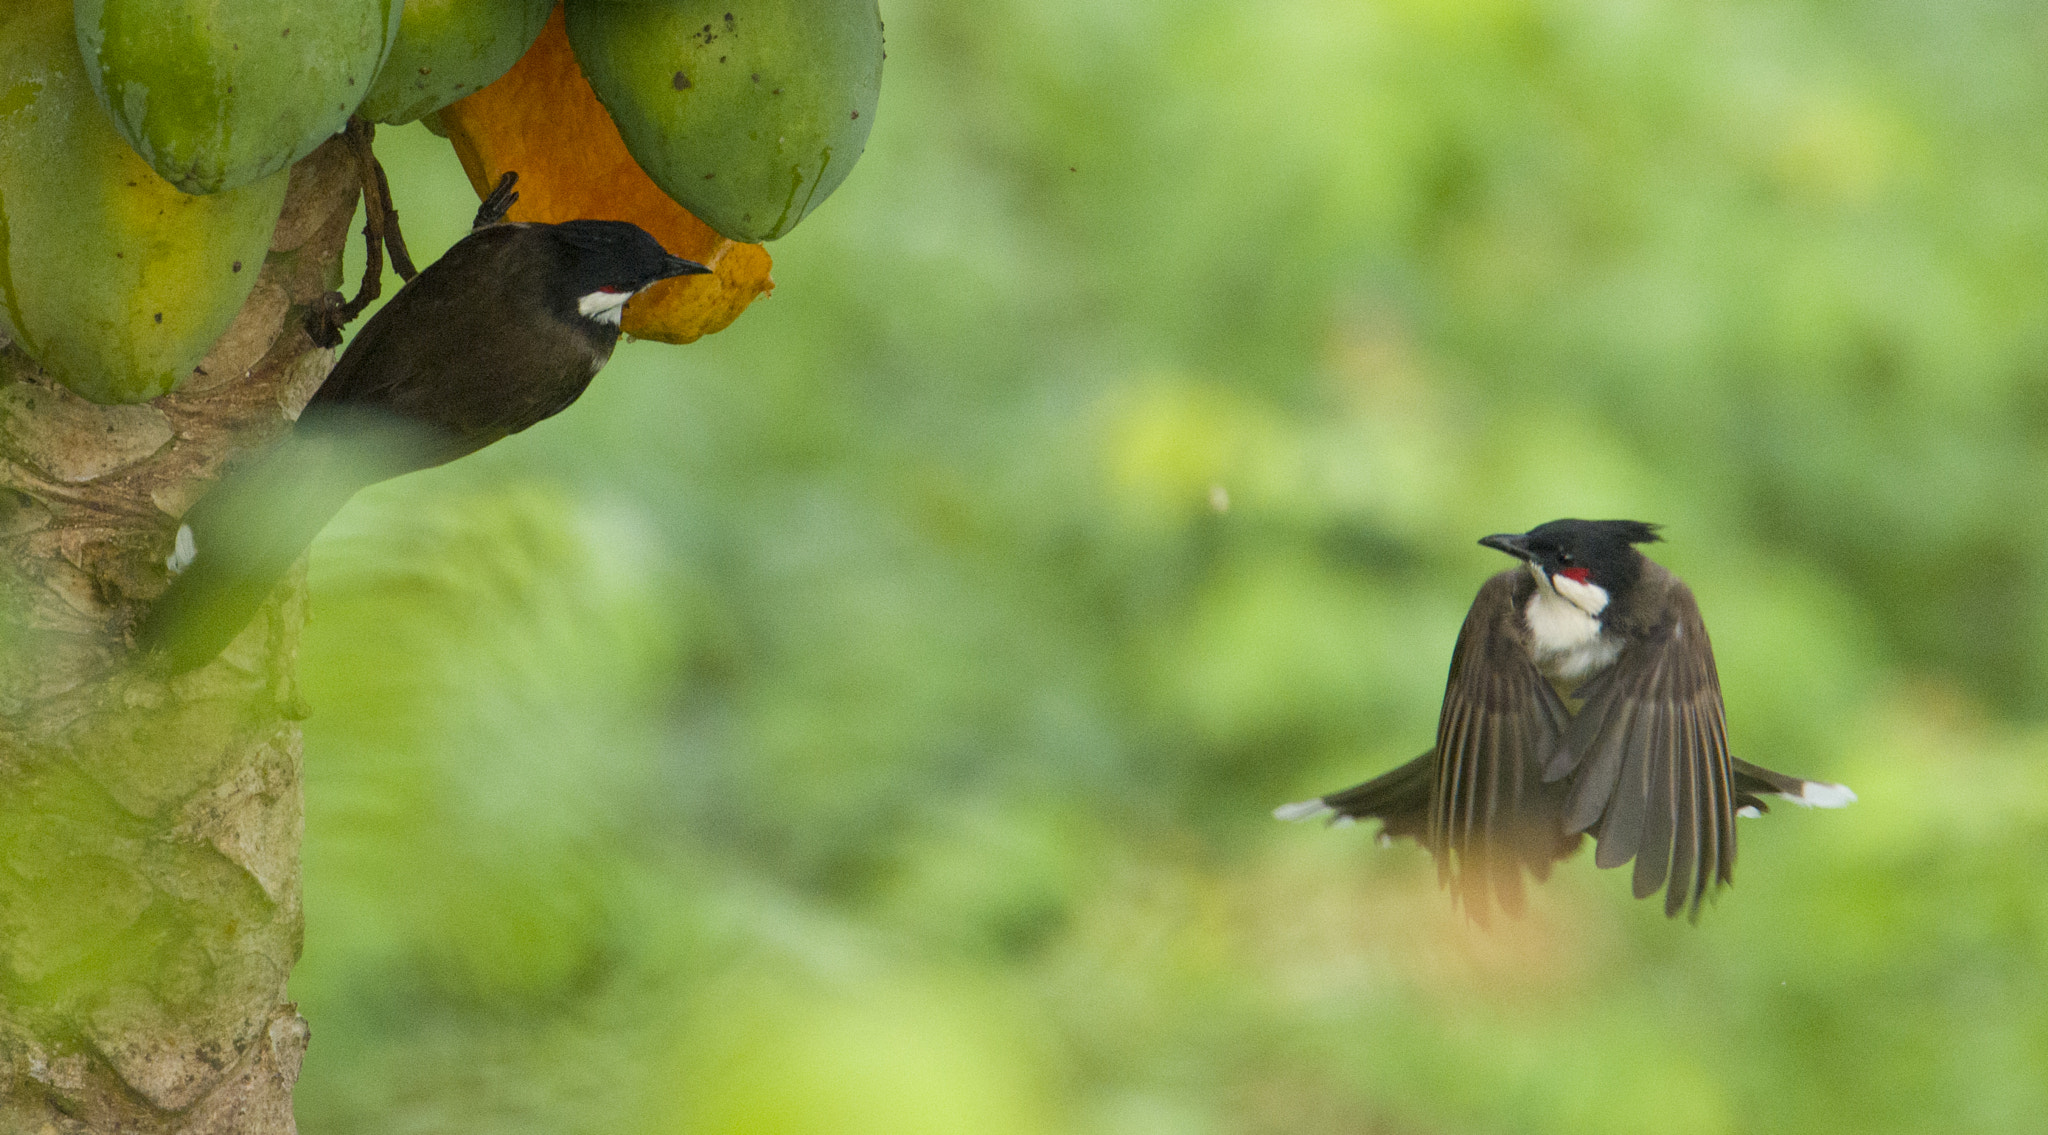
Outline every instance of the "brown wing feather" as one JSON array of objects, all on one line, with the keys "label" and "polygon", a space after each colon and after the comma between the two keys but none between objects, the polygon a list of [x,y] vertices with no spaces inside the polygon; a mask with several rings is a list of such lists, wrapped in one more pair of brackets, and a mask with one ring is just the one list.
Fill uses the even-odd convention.
[{"label": "brown wing feather", "polygon": [[1434,749],[1365,783],[1320,798],[1320,803],[1341,818],[1381,820],[1386,837],[1413,836],[1433,853],[1441,884],[1451,888],[1474,918],[1484,923],[1494,905],[1518,915],[1524,903],[1524,872],[1545,879],[1553,863],[1570,855],[1581,842],[1580,830],[1566,831],[1563,810],[1570,784],[1548,782],[1543,774],[1573,718],[1561,698],[1533,664],[1520,611],[1533,585],[1524,571],[1512,570],[1496,575],[1483,585],[1462,627],[1452,660]]},{"label": "brown wing feather", "polygon": [[[437,436],[434,452],[423,454],[415,468],[451,460],[523,430],[565,408],[579,396],[611,350],[612,330],[568,323],[550,312],[547,275],[554,249],[542,226],[508,224],[475,231],[407,283],[391,303],[367,320],[307,406],[301,422],[312,425],[327,417],[345,421],[350,410],[368,407],[432,429]],[[465,336],[455,329],[441,335],[421,334],[422,329],[474,327],[478,305],[526,316],[518,335]]]},{"label": "brown wing feather", "polygon": [[1532,663],[1519,607],[1531,584],[1524,571],[1512,570],[1493,576],[1481,589],[1462,627],[1452,661],[1438,732],[1435,786],[1424,842],[1436,858],[1442,880],[1453,887],[1476,918],[1484,918],[1493,901],[1513,913],[1521,908],[1524,870],[1540,876],[1577,846],[1577,835],[1564,833],[1561,817],[1564,789],[1544,782],[1542,773],[1570,718],[1564,704]]},{"label": "brown wing feather", "polygon": [[1681,582],[1651,563],[1640,586],[1646,589],[1642,609],[1662,612],[1659,621],[1630,629],[1630,639],[1613,668],[1585,688],[1587,702],[1571,723],[1551,772],[1569,783],[1563,830],[1572,833],[1591,831],[1598,840],[1596,863],[1603,868],[1637,860],[1632,887],[1639,898],[1665,888],[1667,915],[1687,910],[1696,918],[1702,900],[1712,887],[1731,881],[1735,854],[1733,768],[1727,742],[1725,714],[1708,636],[1691,591]]}]

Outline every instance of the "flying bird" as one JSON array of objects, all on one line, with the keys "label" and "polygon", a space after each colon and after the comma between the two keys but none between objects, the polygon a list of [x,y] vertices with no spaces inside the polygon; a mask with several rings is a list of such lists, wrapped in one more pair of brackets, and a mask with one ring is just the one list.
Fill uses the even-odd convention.
[{"label": "flying bird", "polygon": [[561,223],[490,223],[476,229],[405,285],[357,334],[278,448],[232,471],[184,515],[166,564],[175,578],[136,628],[139,648],[178,673],[209,662],[240,632],[318,532],[361,487],[454,460],[544,420],[571,405],[608,360],[619,337],[623,307],[634,294],[665,278],[710,272],[704,265],[671,255],[648,233],[627,221],[574,220]]},{"label": "flying bird", "polygon": [[1493,901],[1512,914],[1524,907],[1524,872],[1541,881],[1591,833],[1597,867],[1612,868],[1634,860],[1633,893],[1643,899],[1663,888],[1667,916],[1686,911],[1696,921],[1704,896],[1733,879],[1737,816],[1761,814],[1772,795],[1806,806],[1840,808],[1857,799],[1848,787],[1783,774],[1735,759],[1729,752],[1724,707],[1708,635],[1691,588],[1636,548],[1659,540],[1656,526],[1636,521],[1562,519],[1519,534],[1490,535],[1478,542],[1523,561],[1483,583],[1458,635],[1433,748],[1414,760],[1357,786],[1276,809],[1279,819],[1380,820],[1382,841],[1410,837],[1432,852],[1440,879],[1477,919],[1484,920]]}]

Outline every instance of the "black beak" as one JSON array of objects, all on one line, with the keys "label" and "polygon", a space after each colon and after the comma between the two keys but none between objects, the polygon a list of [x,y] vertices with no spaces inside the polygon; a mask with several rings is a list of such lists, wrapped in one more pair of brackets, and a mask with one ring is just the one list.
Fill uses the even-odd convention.
[{"label": "black beak", "polygon": [[664,279],[687,275],[710,274],[714,270],[704,265],[690,260],[668,255],[663,269],[657,279]]},{"label": "black beak", "polygon": [[1503,552],[1525,561],[1532,560],[1532,554],[1528,546],[1525,534],[1494,534],[1477,541],[1480,545]]}]

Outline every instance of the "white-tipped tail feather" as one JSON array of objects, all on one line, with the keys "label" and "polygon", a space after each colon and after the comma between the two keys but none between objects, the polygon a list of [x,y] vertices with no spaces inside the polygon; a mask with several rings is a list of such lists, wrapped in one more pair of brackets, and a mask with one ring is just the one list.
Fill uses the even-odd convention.
[{"label": "white-tipped tail feather", "polygon": [[1803,785],[1800,795],[1782,794],[1785,798],[1804,807],[1841,808],[1857,800],[1856,794],[1845,785],[1825,782],[1807,781]]},{"label": "white-tipped tail feather", "polygon": [[1320,798],[1285,804],[1273,810],[1274,818],[1285,821],[1300,821],[1312,819],[1332,813],[1333,809]]},{"label": "white-tipped tail feather", "polygon": [[173,552],[166,560],[166,565],[170,573],[174,575],[179,574],[193,562],[197,554],[196,543],[190,524],[181,524],[176,533]]}]

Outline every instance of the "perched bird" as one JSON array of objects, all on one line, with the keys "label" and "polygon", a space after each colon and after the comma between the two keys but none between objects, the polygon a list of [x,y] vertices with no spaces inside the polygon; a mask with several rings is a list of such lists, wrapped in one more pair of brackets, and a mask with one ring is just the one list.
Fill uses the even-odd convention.
[{"label": "perched bird", "polygon": [[662,279],[711,271],[701,264],[671,255],[643,229],[623,221],[577,220],[558,224],[504,223],[477,228],[404,286],[357,334],[278,448],[232,471],[184,516],[167,564],[176,577],[137,627],[138,647],[164,657],[174,673],[209,662],[238,634],[319,531],[356,491],[374,482],[452,461],[558,413],[577,399],[610,356],[619,336],[623,305],[636,293]]},{"label": "perched bird", "polygon": [[1456,640],[1434,747],[1419,757],[1361,785],[1275,810],[1280,819],[1381,820],[1383,840],[1409,836],[1431,851],[1441,880],[1483,921],[1491,898],[1513,914],[1523,907],[1523,871],[1541,880],[1591,832],[1601,869],[1635,860],[1633,892],[1640,899],[1664,888],[1667,916],[1686,909],[1696,921],[1702,899],[1713,887],[1733,881],[1737,816],[1761,813],[1770,794],[1807,806],[1842,807],[1856,799],[1847,787],[1782,774],[1731,758],[1719,683],[1708,636],[1691,589],[1635,547],[1659,539],[1655,526],[1639,522],[1563,519],[1518,534],[1491,535],[1478,542],[1524,561],[1483,584]]}]

